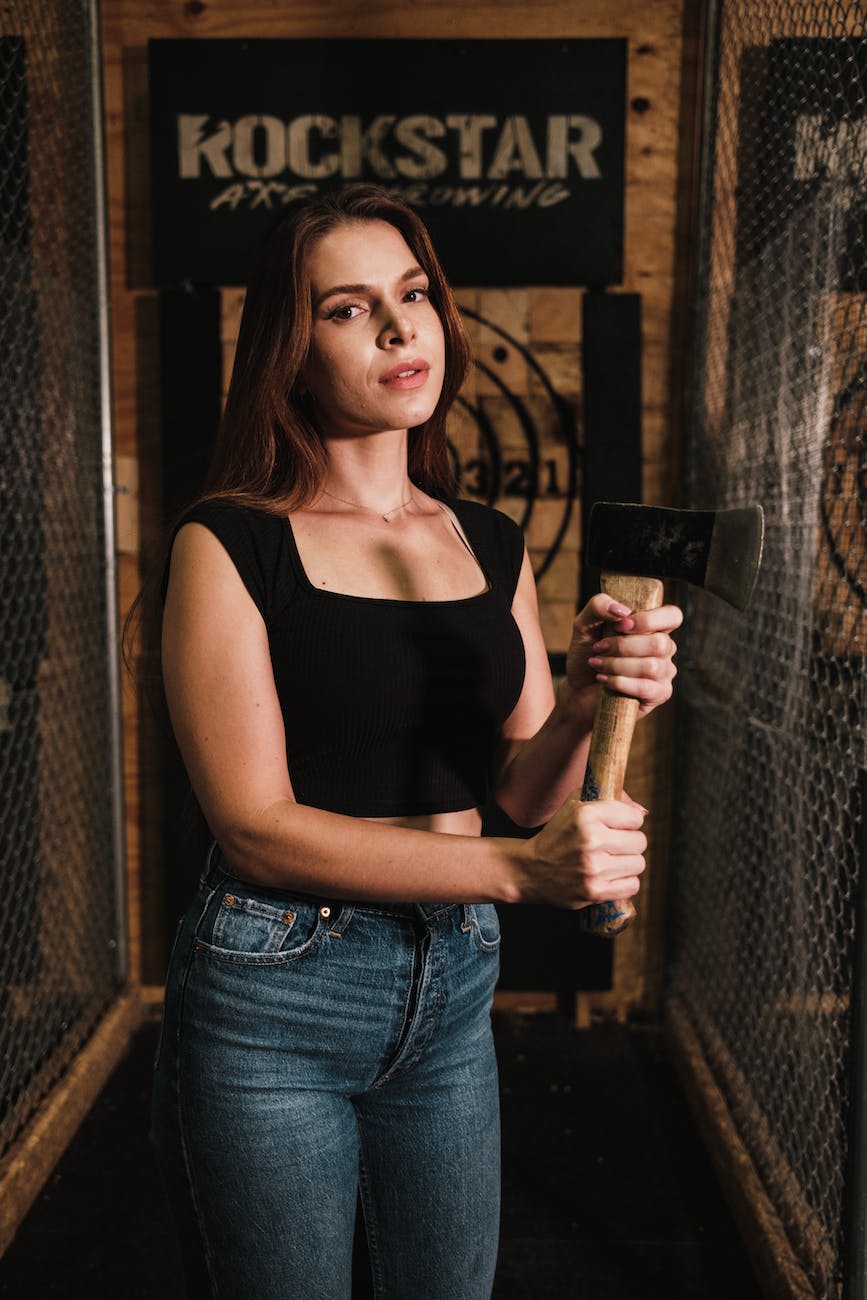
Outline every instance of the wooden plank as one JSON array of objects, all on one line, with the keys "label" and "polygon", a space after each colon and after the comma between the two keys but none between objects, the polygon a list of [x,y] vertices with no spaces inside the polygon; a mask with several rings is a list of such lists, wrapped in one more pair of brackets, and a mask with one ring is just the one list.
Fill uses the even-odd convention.
[{"label": "wooden plank", "polygon": [[[836,1254],[806,1202],[800,1184],[770,1134],[767,1121],[756,1106],[748,1084],[711,1026],[703,1026],[713,1037],[714,1066],[723,1073],[718,1077],[708,1060],[703,1045],[678,999],[665,1002],[665,1029],[674,1062],[760,1282],[768,1300],[830,1300],[840,1294],[835,1278]],[[746,1115],[752,1133],[758,1136],[775,1172],[773,1193],[782,1201],[779,1207],[771,1198],[726,1096],[732,1097],[740,1115]],[[781,1217],[780,1209],[797,1225],[803,1244],[810,1252],[810,1277],[795,1252]]]},{"label": "wooden plank", "polygon": [[0,1163],[0,1255],[8,1247],[21,1223],[127,1048],[142,1019],[141,1006],[137,990],[131,989],[116,1002],[100,1023],[90,1040],[43,1102],[34,1118],[14,1142]]},{"label": "wooden plank", "polygon": [[474,6],[462,6],[453,0],[427,0],[421,7],[410,0],[371,0],[361,8],[355,0],[330,0],[326,6],[315,0],[294,0],[277,10],[270,0],[250,0],[239,7],[226,0],[191,3],[186,0],[145,0],[103,0],[102,17],[105,44],[143,44],[149,36],[182,37],[271,37],[275,36],[412,37],[425,38],[445,36],[468,37],[569,37],[609,35],[633,37],[639,44],[654,44],[663,52],[679,39],[681,6],[678,0],[657,0],[650,10],[638,0],[621,0],[616,7],[604,0],[582,0],[580,7],[562,0],[538,0],[531,6],[524,0],[485,0]]}]

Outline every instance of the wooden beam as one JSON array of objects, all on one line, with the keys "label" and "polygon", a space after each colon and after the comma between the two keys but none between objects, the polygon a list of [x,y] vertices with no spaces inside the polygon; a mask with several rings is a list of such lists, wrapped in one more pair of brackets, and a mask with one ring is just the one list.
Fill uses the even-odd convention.
[{"label": "wooden beam", "polygon": [[[745,1107],[752,1117],[750,1127],[767,1130],[767,1121],[760,1113],[748,1086],[731,1061],[732,1069],[724,1068],[725,1080],[718,1079],[707,1058],[704,1047],[679,1000],[671,998],[664,1005],[664,1032],[675,1066],[765,1296],[771,1300],[830,1300],[838,1295],[833,1278],[833,1255],[804,1199],[801,1187],[781,1153],[768,1147],[774,1168],[781,1173],[776,1190],[784,1206],[775,1205],[748,1149],[721,1083],[736,1096],[739,1111]],[[798,1223],[813,1256],[809,1266],[821,1288],[815,1287],[793,1248],[780,1214],[780,1208]]]},{"label": "wooden beam", "polygon": [[142,1005],[139,988],[133,986],[115,1002],[68,1070],[47,1096],[28,1125],[21,1132],[0,1163],[0,1256],[4,1252],[115,1068],[124,1055],[142,1019]]}]

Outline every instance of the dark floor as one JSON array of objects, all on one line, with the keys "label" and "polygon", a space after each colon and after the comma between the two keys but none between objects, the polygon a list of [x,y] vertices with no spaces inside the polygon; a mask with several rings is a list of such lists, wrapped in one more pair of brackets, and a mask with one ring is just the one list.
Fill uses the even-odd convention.
[{"label": "dark floor", "polygon": [[[503,1014],[495,1018],[503,1093],[504,1177],[503,1234],[494,1300],[760,1300],[760,1295],[655,1029],[602,1025],[578,1033],[562,1016]],[[140,1032],[0,1264],[0,1295],[6,1300],[86,1297],[90,1300],[176,1300],[182,1293],[168,1225],[146,1136],[150,1068],[157,1027],[148,1024]]]}]

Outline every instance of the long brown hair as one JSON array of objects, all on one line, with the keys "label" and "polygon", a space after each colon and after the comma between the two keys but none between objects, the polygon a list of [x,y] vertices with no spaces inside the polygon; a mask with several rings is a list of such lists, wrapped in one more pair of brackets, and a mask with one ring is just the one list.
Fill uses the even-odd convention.
[{"label": "long brown hair", "polygon": [[410,207],[377,186],[356,184],[323,196],[291,204],[272,227],[262,246],[249,285],[241,321],[230,388],[214,457],[205,487],[205,495],[233,498],[261,509],[284,513],[310,503],[319,492],[326,472],[326,456],[315,422],[315,411],[298,384],[309,354],[313,320],[308,255],[313,245],[335,227],[352,222],[385,221],[398,230],[429,279],[432,302],[442,322],[445,339],[445,374],[440,398],[429,420],[409,432],[409,476],[421,489],[446,497],[455,490],[445,433],[446,415],[465,377],[471,356],[460,314],[422,221]]},{"label": "long brown hair", "polygon": [[[315,421],[315,411],[299,382],[310,350],[312,330],[312,290],[306,262],[313,245],[335,227],[352,222],[385,221],[399,231],[429,280],[431,300],[442,322],[445,342],[444,382],[437,406],[427,422],[409,430],[408,469],[411,480],[423,490],[444,498],[454,494],[455,486],[445,433],[446,417],[470,365],[470,350],[459,311],[424,224],[411,207],[378,186],[355,183],[340,190],[290,203],[270,226],[255,259],[242,314],[231,381],[213,456],[200,501],[216,497],[281,515],[309,504],[318,494],[326,473],[326,455]],[[124,661],[133,667],[133,646],[142,632],[144,658],[158,669],[163,577],[171,540],[184,511],[170,525],[163,549],[126,619],[123,636]]]}]

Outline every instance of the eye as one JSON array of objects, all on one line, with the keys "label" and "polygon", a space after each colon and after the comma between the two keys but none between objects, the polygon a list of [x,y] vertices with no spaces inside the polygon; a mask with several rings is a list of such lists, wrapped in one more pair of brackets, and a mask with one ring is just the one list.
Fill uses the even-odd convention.
[{"label": "eye", "polygon": [[342,321],[354,319],[357,314],[363,310],[361,304],[353,303],[343,303],[328,311],[325,319]]},{"label": "eye", "polygon": [[403,300],[413,303],[425,301],[430,299],[430,293],[428,287],[418,286],[407,290]]}]

